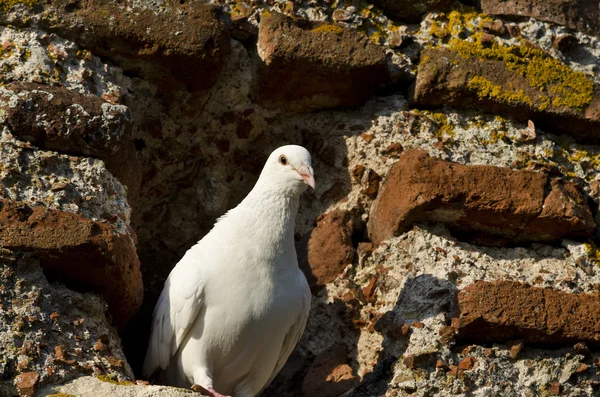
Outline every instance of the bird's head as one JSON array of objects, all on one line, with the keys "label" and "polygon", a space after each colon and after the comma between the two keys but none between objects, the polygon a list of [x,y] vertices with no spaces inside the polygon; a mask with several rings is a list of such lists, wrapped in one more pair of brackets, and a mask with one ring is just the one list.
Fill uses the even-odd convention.
[{"label": "bird's head", "polygon": [[293,191],[302,192],[307,185],[315,189],[315,181],[312,167],[310,154],[304,147],[295,145],[288,145],[280,147],[271,153],[264,167],[261,177],[265,177],[273,183],[276,183],[284,189]]}]

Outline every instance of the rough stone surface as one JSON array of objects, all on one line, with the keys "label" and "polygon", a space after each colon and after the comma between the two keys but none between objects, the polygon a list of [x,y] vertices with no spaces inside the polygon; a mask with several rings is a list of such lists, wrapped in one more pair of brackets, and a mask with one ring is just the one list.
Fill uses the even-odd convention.
[{"label": "rough stone surface", "polygon": [[544,21],[564,25],[572,29],[596,35],[600,34],[600,26],[599,22],[600,14],[600,8],[598,2],[587,0],[562,0],[540,1],[504,0],[481,0],[481,7],[483,12],[488,14],[509,17],[513,16],[526,17],[532,17]]},{"label": "rough stone surface", "polygon": [[452,7],[453,2],[449,0],[421,0],[415,1],[411,0],[407,1],[381,0],[369,0],[374,4],[386,12],[390,16],[403,22],[414,23],[420,22],[423,16],[431,12],[438,12],[447,11]]},{"label": "rough stone surface", "polygon": [[136,197],[139,187],[140,164],[136,156],[131,134],[132,115],[127,107],[107,102],[93,95],[68,90],[63,87],[55,87],[32,83],[12,83],[4,87],[1,93],[1,105],[6,123],[16,138],[31,143],[39,148],[77,155],[84,155],[102,159],[109,170],[128,186],[131,195]]},{"label": "rough stone surface", "polygon": [[469,286],[458,293],[458,316],[453,322],[459,337],[470,341],[485,342],[503,342],[508,340],[521,339],[531,343],[555,345],[560,344],[575,344],[582,341],[593,348],[600,344],[600,297],[599,293],[587,294],[573,294],[546,288],[537,288],[530,285],[512,281],[502,281],[488,282],[480,281]]},{"label": "rough stone surface", "polygon": [[36,372],[26,372],[21,374],[16,378],[15,382],[19,395],[27,397],[33,397],[35,392],[35,388],[36,388],[39,381],[39,374]]},{"label": "rough stone surface", "polygon": [[54,272],[59,280],[95,290],[101,293],[107,301],[117,326],[123,326],[139,307],[143,297],[143,286],[135,246],[130,236],[117,233],[107,222],[95,222],[79,215],[45,208],[41,206],[31,207],[23,203],[0,199],[0,246],[8,249],[31,252],[39,259],[42,268]]},{"label": "rough stone surface", "polygon": [[[382,179],[405,150],[421,149],[434,158],[467,166],[490,166],[550,175],[544,189],[544,216],[552,226],[569,217],[584,199],[599,223],[599,149],[589,137],[597,129],[576,120],[597,120],[591,108],[595,85],[600,84],[600,39],[580,31],[526,17],[489,17],[455,2],[452,11],[424,14],[408,26],[389,11],[367,2],[209,0],[217,11],[186,1],[161,0],[40,2],[29,0],[0,3],[0,83],[35,83],[92,96],[111,104],[127,106],[133,116],[131,135],[142,168],[139,195],[109,163],[91,154],[59,153],[62,147],[42,148],[14,137],[24,135],[6,123],[0,137],[0,190],[4,198],[81,215],[96,222],[106,221],[122,234],[132,236],[128,219],[138,236],[145,291],[145,304],[121,334],[128,361],[136,371],[143,360],[153,307],[167,274],[185,251],[211,228],[216,218],[235,205],[249,192],[268,153],[277,146],[293,143],[305,145],[312,154],[318,187],[302,196],[295,234],[298,246],[305,249],[318,216],[339,211],[350,215],[353,259],[315,294],[307,331],[286,366],[263,396],[302,397],[305,376],[335,380],[352,376],[357,385],[343,393],[347,397],[416,395],[534,396],[555,393],[577,396],[598,395],[598,351],[579,342],[574,346],[538,345],[522,340],[463,345],[450,326],[455,293],[478,281],[514,281],[571,294],[594,293],[600,281],[597,229],[587,241],[555,240],[552,245],[516,242],[478,232],[457,234],[454,226],[414,224],[411,229],[376,246],[369,242],[367,225],[374,201],[385,189]],[[286,25],[310,52],[301,53],[309,67],[292,57],[294,68],[284,74],[272,69],[272,79],[263,77],[273,98],[295,77],[296,93],[327,87],[348,75],[350,52],[358,43],[378,54],[378,69],[391,83],[382,91],[347,78],[334,92],[357,103],[350,108],[306,96],[304,100],[261,102],[257,96],[259,23],[268,15],[285,14],[293,23]],[[404,86],[418,78],[423,49],[454,51],[480,63],[500,63],[492,86],[476,78],[464,102],[448,100],[416,108]],[[16,394],[15,376],[23,372],[39,372],[38,392],[91,371],[77,367],[45,379],[45,366],[29,367],[22,357],[19,372],[9,373],[9,393]],[[93,334],[87,361],[102,362],[112,340]],[[74,357],[66,343],[49,343],[48,352],[67,368]],[[325,55],[339,53],[339,40],[350,35],[354,43],[333,71]],[[104,323],[105,304],[97,297],[103,308],[72,321],[83,327],[88,323]],[[526,83],[539,91],[523,93],[516,104],[510,84]],[[339,370],[319,375],[318,367],[329,358],[340,363]],[[295,72],[308,70],[331,73],[325,82]],[[360,85],[357,92],[369,92],[369,100],[357,102],[348,80]],[[62,288],[49,271],[49,295]],[[310,47],[303,36],[330,37]],[[21,343],[0,343],[19,353]],[[23,339],[35,341],[39,334],[23,332]],[[339,361],[332,345],[347,352]],[[101,386],[88,382],[94,396]],[[509,247],[483,246],[506,241]],[[542,222],[532,234],[548,229]],[[121,394],[126,385],[107,393]],[[129,391],[155,390],[136,386]],[[339,382],[327,382],[335,392]],[[276,40],[284,29],[271,32]],[[23,326],[11,317],[6,323]]]},{"label": "rough stone surface", "polygon": [[346,266],[353,263],[354,254],[354,250],[351,239],[352,231],[348,214],[341,211],[336,211],[320,216],[316,222],[316,226],[308,238],[307,255],[305,262],[302,257],[300,265],[304,271],[311,288],[321,287],[334,280],[342,273]]},{"label": "rough stone surface", "polygon": [[[365,102],[375,91],[378,86],[389,82],[384,51],[364,37],[354,31],[339,25],[314,23],[304,27],[297,26],[294,21],[282,15],[274,13],[262,16],[259,31],[257,49],[260,60],[257,64],[254,98],[268,107],[283,107],[292,111],[316,110],[324,108],[356,106]],[[330,50],[323,51],[324,46]]]},{"label": "rough stone surface", "polygon": [[302,391],[306,396],[312,396],[333,397],[338,396],[357,385],[359,379],[353,373],[353,369],[347,364],[348,360],[347,345],[340,344],[331,347],[316,357],[304,379]]},{"label": "rough stone surface", "polygon": [[76,379],[63,385],[52,388],[47,388],[40,393],[40,397],[55,396],[57,392],[61,396],[71,395],[79,397],[110,397],[114,396],[125,397],[203,397],[200,393],[178,388],[163,386],[151,386],[137,385],[131,382],[117,382],[109,379],[103,380],[89,376]]},{"label": "rough stone surface", "polygon": [[41,205],[50,208],[75,213],[96,221],[108,221],[118,231],[123,234],[128,234],[132,231],[129,226],[131,211],[127,198],[127,190],[106,168],[103,161],[92,158],[69,156],[50,151],[38,150],[29,143],[16,140],[8,130],[4,129],[0,134],[0,197],[22,202],[35,206]]},{"label": "rough stone surface", "polygon": [[541,173],[525,171],[512,171],[504,168],[485,166],[466,166],[432,158],[424,151],[412,150],[403,153],[397,163],[391,168],[387,176],[384,189],[373,207],[369,221],[369,233],[372,241],[377,244],[396,235],[406,232],[414,223],[423,221],[442,222],[464,232],[476,231],[503,236],[513,242],[532,241],[553,241],[566,237],[590,238],[596,226],[584,196],[574,185],[554,180],[550,181],[548,176]]},{"label": "rough stone surface", "polygon": [[[596,85],[588,87],[590,97],[579,105],[569,105],[564,93],[558,86],[558,82],[552,82],[546,87],[542,89],[533,85],[529,79],[510,69],[504,62],[495,60],[482,60],[474,56],[463,56],[459,52],[444,48],[442,49],[429,49],[422,52],[418,76],[414,89],[414,103],[420,106],[432,107],[450,104],[459,108],[479,107],[489,112],[506,114],[523,121],[531,119],[548,131],[571,134],[577,139],[584,141],[599,142],[600,137],[596,132],[600,124],[600,91]],[[568,87],[568,92],[581,88]],[[552,68],[550,64],[539,68]],[[525,56],[522,62],[528,62]]]},{"label": "rough stone surface", "polygon": [[[106,304],[98,295],[76,292],[56,282],[49,283],[36,259],[27,254],[13,254],[5,249],[0,249],[0,395],[5,396],[30,395],[47,385],[71,379],[86,374],[104,374],[123,379],[130,379],[134,376],[122,352],[119,338],[105,314],[107,309]],[[104,347],[101,351],[94,348],[101,340]]]},{"label": "rough stone surface", "polygon": [[39,23],[43,28],[75,41],[85,48],[100,55],[109,57],[122,64],[126,69],[142,74],[167,88],[173,83],[165,74],[166,70],[192,90],[203,90],[211,87],[215,82],[221,70],[225,58],[229,52],[229,33],[219,18],[218,10],[202,1],[190,1],[182,3],[174,1],[166,2],[160,12],[140,7],[130,7],[131,3],[120,5],[108,0],[83,0],[75,2],[64,0],[47,5]]},{"label": "rough stone surface", "polygon": [[[359,251],[359,261],[346,275],[327,285],[326,290],[315,296],[308,328],[300,347],[301,352],[323,352],[333,343],[346,342],[351,359],[350,364],[358,374],[367,373],[360,384],[347,395],[356,396],[413,393],[424,396],[435,387],[440,389],[440,396],[466,393],[468,388],[482,395],[497,393],[499,389],[508,394],[540,389],[547,383],[556,379],[566,379],[574,373],[581,363],[589,360],[581,354],[566,354],[573,351],[571,343],[564,347],[522,343],[517,362],[514,357],[514,343],[500,339],[491,346],[487,341],[483,346],[465,339],[455,341],[453,331],[445,338],[455,302],[457,288],[463,289],[480,280],[491,282],[502,280],[522,281],[541,287],[551,287],[567,294],[594,293],[600,272],[594,270],[588,274],[585,266],[580,266],[585,255],[578,250],[585,245],[571,242],[567,249],[538,244],[530,248],[496,248],[473,245],[456,240],[443,227],[417,228],[384,243],[369,254]],[[357,290],[367,285],[374,275],[378,277],[373,300],[362,301]],[[570,392],[593,396],[591,385],[580,383],[568,386]],[[467,357],[472,357],[473,367],[468,371],[458,366]],[[410,324],[410,332],[401,332],[402,325]],[[437,371],[436,364],[439,359],[443,363]],[[354,294],[355,299],[346,299],[348,294]],[[574,283],[574,279],[587,281]],[[406,361],[415,368],[408,368]]]},{"label": "rough stone surface", "polygon": [[6,120],[16,138],[27,141],[43,149],[108,159],[131,143],[130,127],[133,116],[124,105],[113,105],[95,96],[70,91],[62,87],[55,87],[32,83],[12,83],[4,87],[2,94],[2,107]]}]

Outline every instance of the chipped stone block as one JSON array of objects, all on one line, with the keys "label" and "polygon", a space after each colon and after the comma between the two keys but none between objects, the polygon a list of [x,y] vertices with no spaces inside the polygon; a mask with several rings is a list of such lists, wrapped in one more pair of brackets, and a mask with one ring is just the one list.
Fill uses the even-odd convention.
[{"label": "chipped stone block", "polygon": [[70,156],[50,151],[38,150],[26,142],[18,141],[5,128],[0,134],[0,197],[26,203],[33,206],[43,205],[49,208],[80,214],[84,217],[97,221],[106,220],[120,233],[128,235],[132,231],[129,226],[131,211],[127,198],[127,189],[106,169],[103,161],[92,158]]},{"label": "chipped stone block", "polygon": [[20,396],[27,397],[33,397],[39,380],[39,374],[34,371],[22,373],[16,377],[15,382],[18,391]]},{"label": "chipped stone block", "polygon": [[203,397],[203,395],[197,392],[191,390],[167,386],[149,385],[138,385],[132,382],[120,382],[105,377],[99,378],[88,376],[84,376],[67,383],[66,384],[44,389],[45,393],[52,395],[52,393],[60,393],[59,396],[64,396],[71,395],[79,397],[111,397],[115,396],[140,397]]},{"label": "chipped stone block", "polygon": [[[171,72],[174,77],[185,84],[190,90],[204,90],[213,86],[216,81],[223,66],[225,58],[230,52],[230,39],[228,30],[219,17],[218,9],[202,1],[172,2],[158,11],[140,7],[126,7],[109,0],[84,0],[74,4],[69,0],[62,0],[46,5],[39,23],[46,30],[57,33],[63,37],[74,41],[98,55],[110,57],[127,69],[131,69],[167,86],[169,81],[165,74],[165,69]],[[151,70],[153,66],[160,66],[163,70]],[[64,12],[65,8],[71,12]]]},{"label": "chipped stone block", "polygon": [[22,203],[0,198],[0,247],[33,253],[39,260],[43,268],[57,273],[61,280],[78,284],[101,293],[108,303],[117,326],[123,326],[139,307],[143,297],[143,286],[134,240],[128,235],[119,233],[106,222],[96,222],[76,214],[49,209],[42,206],[32,207]]},{"label": "chipped stone block", "polygon": [[84,155],[106,159],[115,154],[127,143],[132,144],[130,126],[133,118],[127,106],[111,104],[95,96],[68,90],[63,87],[20,82],[8,84],[0,93],[2,101],[0,105],[5,114],[6,120],[16,138],[27,141],[41,148],[66,153]]},{"label": "chipped stone block", "polygon": [[542,50],[527,45],[506,47],[494,42],[491,48],[486,48],[481,44],[464,41],[456,41],[448,48],[429,49],[422,51],[413,99],[418,106],[434,107],[450,104],[458,108],[478,108],[490,113],[508,115],[524,122],[530,119],[543,129],[551,132],[566,133],[581,141],[600,142],[600,89],[583,73],[573,71],[566,65],[546,55]]},{"label": "chipped stone block", "polygon": [[542,344],[574,344],[582,341],[591,346],[600,346],[600,294],[569,293],[550,288],[537,288],[520,282],[499,280],[490,282],[478,281],[461,290],[458,295],[458,312],[453,322],[459,338],[471,341],[484,342],[503,342],[514,339],[522,339],[527,342]]},{"label": "chipped stone block", "polygon": [[347,265],[352,264],[354,256],[354,250],[351,239],[352,232],[352,228],[348,221],[348,214],[342,211],[335,211],[320,216],[317,220],[316,226],[312,231],[308,239],[308,250],[306,259],[300,263],[312,289],[323,286],[328,283],[336,279],[343,271]]},{"label": "chipped stone block", "polygon": [[102,159],[108,169],[128,187],[134,197],[137,193],[140,181],[140,165],[136,155],[131,133],[132,114],[126,106],[109,103],[93,95],[80,93],[58,86],[52,86],[33,83],[18,82],[6,85],[0,93],[0,107],[3,111],[7,125],[15,138],[29,142],[38,148],[76,155],[83,155]]},{"label": "chipped stone block", "polygon": [[383,10],[387,14],[395,19],[405,22],[412,23],[418,23],[421,21],[422,17],[431,12],[442,12],[450,10],[450,9],[454,2],[450,0],[426,0],[408,1],[386,0],[368,0],[372,3]]},{"label": "chipped stone block", "polygon": [[372,209],[369,221],[369,233],[373,243],[379,243],[409,230],[413,223],[426,221],[443,223],[463,232],[483,232],[508,238],[513,242],[538,241],[554,241],[564,237],[585,238],[591,236],[596,227],[584,194],[573,184],[559,180],[550,180],[546,174],[527,171],[515,171],[505,168],[489,166],[466,166],[433,158],[419,150],[411,150],[404,153],[388,173],[383,190]]},{"label": "chipped stone block", "polygon": [[535,0],[531,1],[513,0],[482,0],[481,5],[482,11],[487,14],[509,17],[515,16],[520,17],[532,17],[539,20],[563,25],[569,28],[595,35],[600,34],[600,7],[598,2],[590,0]]},{"label": "chipped stone block", "polygon": [[389,80],[386,63],[385,51],[355,31],[335,24],[311,23],[302,27],[280,14],[272,13],[262,15],[259,28],[256,78],[253,97],[267,107],[282,107],[291,111],[303,111],[337,107],[350,107],[360,105],[372,96],[378,86],[387,84]]}]

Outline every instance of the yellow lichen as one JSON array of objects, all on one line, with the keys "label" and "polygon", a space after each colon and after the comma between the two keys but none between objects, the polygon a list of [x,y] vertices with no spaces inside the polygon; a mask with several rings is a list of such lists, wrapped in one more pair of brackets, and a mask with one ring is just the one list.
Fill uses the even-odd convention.
[{"label": "yellow lichen", "polygon": [[92,58],[92,54],[90,51],[83,49],[81,49],[76,51],[76,57],[81,60],[91,60]]},{"label": "yellow lichen", "polygon": [[[453,38],[449,44],[449,48],[455,50],[464,58],[475,57],[482,60],[493,60],[502,61],[509,70],[513,71],[526,78],[530,85],[540,91],[539,102],[536,106],[538,110],[544,110],[551,104],[555,106],[566,106],[572,108],[580,109],[588,105],[592,99],[594,84],[585,74],[573,70],[563,63],[551,57],[539,49],[524,45],[515,45],[506,47],[495,41],[485,47],[479,40],[479,33],[472,36],[475,41],[470,41]],[[498,95],[497,99],[524,100],[532,106],[531,98],[524,98],[524,94],[514,97],[519,93],[501,92],[494,88],[494,93]],[[490,90],[493,88],[480,77],[481,81],[475,81],[473,85],[482,85]]]},{"label": "yellow lichen", "polygon": [[500,130],[492,130],[490,134],[490,143],[495,144],[500,141],[504,141],[505,142],[510,141],[509,137],[507,135],[506,131]]},{"label": "yellow lichen", "polygon": [[319,33],[317,32],[322,32],[333,33],[337,35],[341,35],[343,33],[344,29],[338,25],[334,24],[324,24],[312,29],[312,32]]},{"label": "yellow lichen", "polygon": [[374,43],[377,44],[381,44],[382,37],[380,32],[376,31],[370,37],[369,35],[369,39]]},{"label": "yellow lichen", "polygon": [[455,136],[454,126],[449,121],[447,115],[441,112],[433,112],[425,110],[421,111],[419,110],[415,110],[414,113],[419,116],[420,115],[426,116],[430,120],[434,122],[437,127],[437,129],[434,133],[435,136],[440,137],[447,136],[451,138]]},{"label": "yellow lichen", "polygon": [[430,34],[436,38],[444,40],[453,37],[460,37],[466,34],[468,30],[472,30],[475,26],[475,21],[479,19],[479,24],[482,24],[486,20],[491,21],[491,18],[484,14],[479,14],[475,12],[467,12],[463,13],[459,11],[451,11],[448,15],[441,13],[432,19],[430,29]]},{"label": "yellow lichen", "polygon": [[596,154],[591,153],[586,150],[576,149],[568,156],[567,160],[572,163],[581,163],[583,160],[589,163],[591,167],[595,168],[598,171],[600,171],[600,153]]},{"label": "yellow lichen", "polygon": [[134,382],[128,381],[120,381],[113,378],[109,376],[103,375],[98,375],[97,378],[102,381],[122,386],[134,386],[135,384]]},{"label": "yellow lichen", "polygon": [[467,88],[477,94],[480,99],[487,99],[485,98],[493,99],[497,101],[513,105],[520,104],[526,104],[533,107],[533,102],[531,98],[525,94],[523,90],[520,90],[516,92],[512,92],[504,89],[504,87],[499,85],[494,84],[486,78],[479,76],[475,76],[467,83]]},{"label": "yellow lichen", "polygon": [[453,138],[455,134],[453,125],[449,123],[448,118],[444,113],[435,112],[430,114],[431,118],[436,122],[439,128],[436,134],[440,136],[447,135]]},{"label": "yellow lichen", "polygon": [[5,14],[12,8],[18,4],[22,4],[29,8],[33,7],[39,3],[39,0],[0,0],[0,13]]},{"label": "yellow lichen", "polygon": [[585,249],[588,257],[595,265],[600,267],[600,247],[599,247],[592,241],[589,242],[584,244]]},{"label": "yellow lichen", "polygon": [[31,50],[28,48],[24,50],[21,56],[21,58],[23,61],[27,61],[31,56]]},{"label": "yellow lichen", "polygon": [[54,394],[49,395],[46,397],[77,397],[75,396],[70,394],[64,393],[56,393]]}]

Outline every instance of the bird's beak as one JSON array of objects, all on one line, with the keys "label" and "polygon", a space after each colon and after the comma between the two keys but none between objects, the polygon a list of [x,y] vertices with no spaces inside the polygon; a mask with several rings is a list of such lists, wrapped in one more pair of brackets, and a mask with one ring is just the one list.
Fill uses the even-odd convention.
[{"label": "bird's beak", "polygon": [[296,169],[298,173],[302,178],[306,184],[310,186],[314,189],[315,187],[315,181],[313,173],[313,170],[311,166],[302,165],[302,166]]}]

